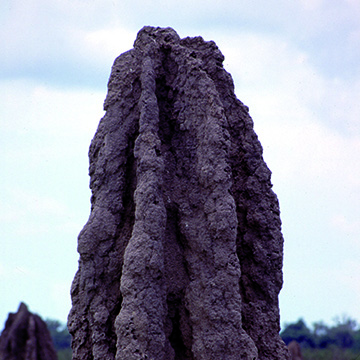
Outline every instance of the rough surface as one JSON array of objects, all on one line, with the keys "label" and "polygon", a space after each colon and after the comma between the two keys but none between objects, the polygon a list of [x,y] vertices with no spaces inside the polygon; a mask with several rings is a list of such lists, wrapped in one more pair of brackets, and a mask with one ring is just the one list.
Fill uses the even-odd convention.
[{"label": "rough surface", "polygon": [[104,105],[106,113],[100,123],[89,150],[90,166],[91,214],[78,239],[79,267],[71,289],[73,306],[68,319],[69,330],[73,337],[73,359],[126,359],[181,360],[288,359],[288,351],[279,336],[279,316],[278,295],[282,285],[282,256],[283,242],[277,197],[271,189],[270,172],[262,158],[262,148],[253,129],[253,123],[246,106],[236,99],[231,77],[223,68],[223,56],[214,42],[206,42],[200,37],[180,39],[173,29],[145,27],[138,34],[133,49],[119,56],[114,63],[108,85],[108,92]]},{"label": "rough surface", "polygon": [[17,312],[18,313],[10,313],[6,322],[5,327],[0,336],[0,360],[57,360],[57,355],[55,351],[51,337],[45,322],[37,315],[30,312],[25,304],[21,303]]}]

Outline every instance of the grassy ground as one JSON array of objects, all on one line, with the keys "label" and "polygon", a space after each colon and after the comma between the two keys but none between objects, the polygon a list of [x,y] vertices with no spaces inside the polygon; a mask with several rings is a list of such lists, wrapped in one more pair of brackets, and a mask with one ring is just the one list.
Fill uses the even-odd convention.
[{"label": "grassy ground", "polygon": [[360,360],[360,353],[349,350],[347,350],[336,348],[329,348],[325,349],[306,349],[302,350],[303,359],[306,360]]},{"label": "grassy ground", "polygon": [[58,360],[71,360],[72,358],[72,353],[71,349],[63,349],[65,350],[61,350],[57,352],[58,358]]}]

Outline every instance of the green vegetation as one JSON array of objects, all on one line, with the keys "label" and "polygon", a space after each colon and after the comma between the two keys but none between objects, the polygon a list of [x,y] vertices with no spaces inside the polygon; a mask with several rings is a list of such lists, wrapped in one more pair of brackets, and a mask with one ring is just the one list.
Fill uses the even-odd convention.
[{"label": "green vegetation", "polygon": [[45,321],[47,325],[48,329],[53,340],[54,346],[58,356],[58,360],[72,360],[71,341],[71,336],[68,331],[66,325],[63,324],[56,320],[48,319]]},{"label": "green vegetation", "polygon": [[311,329],[306,324],[302,318],[294,323],[286,324],[280,335],[287,345],[293,340],[297,341],[301,347],[304,360],[360,360],[360,329],[356,321],[346,317],[337,320],[333,326],[328,326],[322,322],[314,323]]},{"label": "green vegetation", "polygon": [[[314,323],[310,329],[302,318],[295,323],[285,324],[284,328],[279,334],[287,345],[294,339],[301,345],[303,360],[360,360],[360,328],[356,321],[349,318],[344,317],[341,319],[336,319],[334,326],[328,326],[322,322]],[[71,360],[71,337],[66,326],[57,320],[47,319],[46,323],[52,337],[58,356],[58,360]]]}]

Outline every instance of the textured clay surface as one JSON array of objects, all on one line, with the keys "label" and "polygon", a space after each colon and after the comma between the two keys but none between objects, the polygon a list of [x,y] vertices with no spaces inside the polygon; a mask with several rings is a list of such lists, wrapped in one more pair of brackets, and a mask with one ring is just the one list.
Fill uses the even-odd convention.
[{"label": "textured clay surface", "polygon": [[89,150],[90,166],[91,214],[78,239],[79,267],[71,289],[73,306],[68,319],[69,330],[73,337],[73,359],[160,360],[183,360],[288,359],[288,351],[279,336],[279,314],[278,295],[282,285],[283,242],[278,201],[271,188],[270,173],[262,157],[262,148],[253,129],[253,123],[247,108],[236,98],[231,77],[223,68],[223,56],[214,42],[206,42],[200,37],[180,39],[176,32],[170,28],[144,27],[138,34],[133,49],[119,56],[114,63],[108,85],[108,92],[104,105],[106,112],[100,123]]},{"label": "textured clay surface", "polygon": [[0,341],[0,360],[57,360],[57,355],[55,351],[51,337],[45,322],[37,315],[30,312],[25,304],[21,303],[17,312],[18,313],[10,313],[6,322],[5,327],[1,334]]}]

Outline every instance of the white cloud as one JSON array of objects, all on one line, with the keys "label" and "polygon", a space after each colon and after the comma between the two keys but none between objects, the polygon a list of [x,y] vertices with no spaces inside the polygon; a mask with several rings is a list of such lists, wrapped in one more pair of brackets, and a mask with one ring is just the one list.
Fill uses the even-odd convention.
[{"label": "white cloud", "polygon": [[104,57],[94,49],[90,52],[84,52],[87,34],[98,30],[113,23],[112,19],[117,18],[112,11],[112,1],[101,2],[97,1],[91,3],[80,1],[69,2],[53,0],[49,1],[37,0],[29,2],[17,0],[12,3],[7,17],[0,30],[0,42],[2,50],[2,56],[0,60],[1,69],[0,74],[1,78],[32,78],[59,85],[83,87],[89,86],[98,87],[100,81],[108,76],[109,59],[99,65],[99,60],[104,61]]},{"label": "white cloud", "polygon": [[0,263],[0,278],[4,277],[6,273],[6,271],[3,264]]},{"label": "white cloud", "polygon": [[[29,233],[49,232],[60,222],[61,224],[85,221],[88,214],[89,201],[88,178],[88,149],[100,119],[103,115],[102,104],[106,92],[76,91],[63,91],[20,81],[0,83],[0,88],[4,94],[3,102],[0,112],[0,121],[2,132],[0,137],[3,148],[2,167],[3,171],[0,213],[1,220],[18,232]],[[83,224],[79,223],[79,230]]]},{"label": "white cloud", "polygon": [[300,2],[304,8],[305,10],[309,10],[312,11],[321,8],[324,2],[324,0],[300,0]]},{"label": "white cloud", "polygon": [[[0,122],[3,132],[6,136],[3,141],[9,141],[9,148],[17,149],[24,155],[24,148],[33,136],[40,137],[42,142],[38,144],[39,151],[44,148],[48,151],[57,151],[60,156],[70,144],[68,142],[77,139],[77,143],[85,141],[87,147],[100,119],[104,114],[102,104],[106,94],[106,80],[104,80],[103,91],[58,89],[28,81],[19,80],[15,81],[0,81],[0,90],[4,94],[2,106],[0,112]],[[25,142],[15,144],[22,137]],[[51,145],[48,149],[46,145]]]},{"label": "white cloud", "polygon": [[10,264],[5,265],[0,263],[0,289],[2,294],[8,294],[2,300],[2,308],[3,312],[0,313],[0,327],[5,322],[8,312],[16,312],[20,302],[23,301],[28,305],[30,311],[37,313],[43,317],[43,319],[48,318],[56,319],[65,322],[71,305],[70,296],[70,289],[71,277],[66,281],[58,281],[58,275],[53,272],[49,269],[35,270],[31,269],[27,266]]},{"label": "white cloud", "polygon": [[64,282],[56,282],[52,285],[50,290],[51,292],[51,300],[54,304],[54,308],[49,316],[55,319],[62,319],[66,320],[71,307],[70,291],[70,287],[69,282],[62,281]]},{"label": "white cloud", "polygon": [[[215,37],[226,29],[232,34],[240,33],[245,28],[261,33],[276,34],[289,38],[294,42],[311,43],[316,40],[319,47],[333,46],[342,54],[336,59],[349,58],[354,51],[345,50],[344,31],[351,24],[350,32],[355,35],[360,29],[356,15],[357,4],[341,2],[341,7],[335,1],[327,2],[302,0],[302,2],[272,1],[233,2],[205,1],[196,2],[188,0],[181,3],[174,1],[162,1],[155,4],[141,0],[126,2],[108,0],[81,1],[35,0],[30,3],[20,0],[15,0],[8,7],[6,20],[0,30],[0,43],[3,50],[0,62],[0,76],[5,77],[31,77],[54,83],[70,86],[90,86],[97,87],[109,73],[109,68],[115,56],[130,48],[139,29],[144,25],[165,26],[172,26],[184,36],[212,33]],[[322,54],[326,64],[331,62],[329,56],[333,57],[337,54],[334,49],[330,55]],[[303,7],[316,8],[312,17]],[[332,42],[324,41],[326,36],[331,37]]]},{"label": "white cloud", "polygon": [[[243,34],[224,43],[222,48],[225,55],[225,65],[233,75],[236,83],[237,96],[248,105],[255,122],[255,128],[264,147],[265,157],[274,173],[283,182],[300,183],[312,187],[338,183],[345,187],[360,187],[359,177],[360,171],[360,164],[357,160],[357,155],[360,151],[360,126],[358,122],[358,114],[360,110],[359,86],[357,80],[347,83],[339,79],[325,79],[311,63],[311,55],[294,47],[282,39],[251,34]],[[246,50],[242,51],[241,43]]]},{"label": "white cloud", "polygon": [[111,28],[104,28],[97,30],[85,33],[84,36],[85,47],[90,56],[91,53],[96,53],[105,59],[113,59],[122,53],[132,48],[135,40],[135,36],[134,32],[129,30],[125,28],[117,27],[113,27]]},{"label": "white cloud", "polygon": [[[64,203],[60,202],[55,198],[47,197],[39,194],[31,193],[21,188],[12,187],[8,189],[8,195],[11,200],[18,210],[20,210],[16,219],[19,220],[23,218],[25,214],[31,214],[31,216],[65,216],[69,210]],[[10,218],[7,215],[9,209],[4,208],[3,213],[0,217],[2,219]]]},{"label": "white cloud", "polygon": [[[356,318],[360,316],[355,302],[350,296],[356,283],[356,269],[347,266],[348,262],[358,258],[360,249],[356,244],[360,230],[358,226],[360,191],[360,164],[357,157],[360,152],[359,97],[359,77],[346,82],[340,75],[335,78],[325,77],[313,63],[313,55],[281,37],[265,36],[261,34],[244,33],[233,38],[221,39],[220,48],[225,55],[225,66],[235,78],[237,96],[249,106],[255,125],[255,129],[264,148],[264,157],[273,173],[274,188],[280,199],[285,240],[285,259],[284,264],[285,284],[280,299],[282,315],[294,322],[300,315],[311,321],[327,320],[346,311]],[[324,302],[331,294],[333,301]]]},{"label": "white cloud", "polygon": [[358,217],[356,215],[360,215],[358,214],[354,214],[357,219],[352,219],[348,217],[343,214],[335,214],[331,219],[331,223],[334,228],[341,231],[349,236],[354,237],[353,245],[357,246],[360,250],[360,245],[358,237],[357,237],[360,232],[360,221]]},{"label": "white cloud", "polygon": [[293,267],[292,269],[285,273],[285,279],[284,288],[280,295],[280,304],[281,314],[286,313],[286,321],[292,322],[297,320],[302,317],[310,324],[317,321],[324,321],[329,324],[333,318],[346,313],[352,318],[359,319],[360,313],[358,305],[360,297],[359,287],[357,285],[360,280],[358,262],[353,260],[339,261],[334,261],[331,266],[324,266],[321,261],[322,253],[318,253],[313,265],[311,266],[300,258],[297,268]]}]

